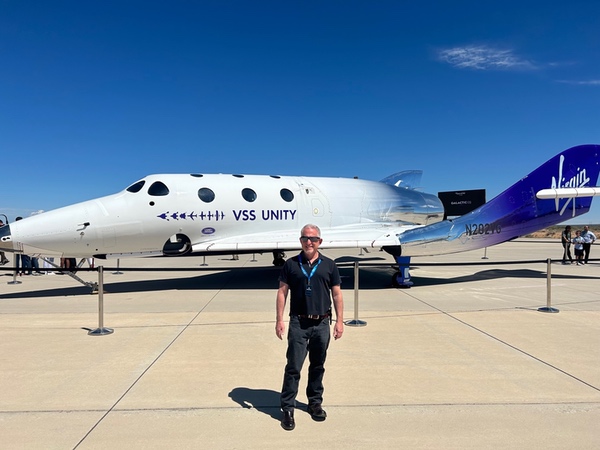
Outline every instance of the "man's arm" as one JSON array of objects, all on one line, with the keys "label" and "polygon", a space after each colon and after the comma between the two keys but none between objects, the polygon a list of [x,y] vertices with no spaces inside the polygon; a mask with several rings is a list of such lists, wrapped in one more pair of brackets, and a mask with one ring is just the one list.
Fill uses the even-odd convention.
[{"label": "man's arm", "polygon": [[343,297],[341,288],[338,284],[337,286],[332,286],[331,292],[332,290],[333,303],[336,316],[336,322],[333,335],[336,340],[342,337],[344,331],[343,312]]},{"label": "man's arm", "polygon": [[289,289],[289,286],[285,283],[280,281],[279,288],[277,292],[276,301],[276,334],[279,339],[283,339],[283,336],[285,332],[284,313],[286,301]]}]

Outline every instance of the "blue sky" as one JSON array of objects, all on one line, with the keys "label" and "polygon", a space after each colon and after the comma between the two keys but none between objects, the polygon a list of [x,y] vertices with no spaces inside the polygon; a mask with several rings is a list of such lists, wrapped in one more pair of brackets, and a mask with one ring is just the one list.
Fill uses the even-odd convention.
[{"label": "blue sky", "polygon": [[[577,144],[600,143],[600,5],[597,1],[379,1],[104,1],[100,2],[0,0],[0,150],[2,165],[0,211],[11,219],[120,191],[150,173],[254,173],[351,177],[378,180],[400,170],[423,169],[422,189],[428,192],[484,188],[489,199],[560,151]],[[600,223],[600,198],[590,213],[578,222]]]}]

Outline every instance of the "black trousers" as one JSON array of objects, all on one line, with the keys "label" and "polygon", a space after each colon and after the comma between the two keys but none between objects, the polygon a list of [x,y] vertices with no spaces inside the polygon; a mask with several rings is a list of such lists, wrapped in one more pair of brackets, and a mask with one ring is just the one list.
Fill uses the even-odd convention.
[{"label": "black trousers", "polygon": [[591,247],[592,244],[590,243],[583,243],[584,256],[584,260],[586,264],[588,263]]},{"label": "black trousers", "polygon": [[309,405],[323,402],[323,378],[325,370],[324,366],[328,347],[331,338],[330,331],[330,319],[313,320],[291,316],[289,325],[288,334],[287,362],[284,373],[283,385],[281,395],[281,410],[286,411],[295,408],[299,385],[301,369],[308,353],[309,359],[308,379],[306,391]]},{"label": "black trousers", "polygon": [[567,258],[568,258],[570,262],[573,262],[573,260],[570,249],[571,245],[571,244],[567,242],[568,243],[563,242],[562,244],[564,249],[563,253],[562,262],[565,263]]}]

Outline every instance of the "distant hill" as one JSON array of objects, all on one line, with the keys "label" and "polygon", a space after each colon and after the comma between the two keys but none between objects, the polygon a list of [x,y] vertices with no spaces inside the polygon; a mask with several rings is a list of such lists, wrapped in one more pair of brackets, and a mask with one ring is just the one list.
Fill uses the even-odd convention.
[{"label": "distant hill", "polygon": [[[529,238],[538,238],[555,239],[560,240],[562,231],[563,231],[566,225],[563,224],[549,227],[527,235],[523,236]],[[600,225],[589,225],[591,231],[598,237],[600,236]],[[583,230],[583,225],[571,225],[573,238],[575,235],[575,231],[579,230]]]}]

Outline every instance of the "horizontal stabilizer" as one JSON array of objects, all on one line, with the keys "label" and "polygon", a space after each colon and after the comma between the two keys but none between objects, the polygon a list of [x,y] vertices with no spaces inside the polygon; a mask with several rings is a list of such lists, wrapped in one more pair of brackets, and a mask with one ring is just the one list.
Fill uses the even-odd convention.
[{"label": "horizontal stabilizer", "polygon": [[580,188],[571,188],[549,189],[543,189],[537,192],[536,197],[539,199],[553,199],[572,198],[587,197],[600,196],[600,187],[584,187]]}]

